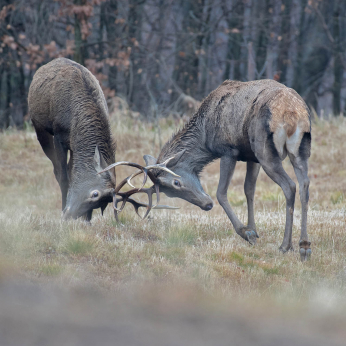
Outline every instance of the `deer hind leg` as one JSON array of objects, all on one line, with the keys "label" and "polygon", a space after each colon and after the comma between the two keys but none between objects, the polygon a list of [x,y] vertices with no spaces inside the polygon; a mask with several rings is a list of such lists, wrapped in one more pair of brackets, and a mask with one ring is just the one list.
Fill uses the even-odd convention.
[{"label": "deer hind leg", "polygon": [[308,159],[310,152],[310,134],[308,134],[303,137],[299,150],[294,153],[289,153],[289,157],[294,169],[299,185],[299,190],[302,209],[301,224],[301,235],[299,244],[300,248],[300,252],[301,260],[304,261],[309,259],[311,255],[311,249],[310,247],[311,243],[308,238],[307,229],[307,218],[309,195],[309,184],[310,182],[308,176]]},{"label": "deer hind leg", "polygon": [[256,231],[245,226],[241,222],[233,211],[228,201],[227,196],[227,191],[231,181],[234,171],[236,164],[236,159],[232,157],[228,156],[221,157],[220,168],[220,178],[218,187],[217,192],[217,198],[220,204],[223,208],[230,220],[235,230],[240,236],[251,244],[255,244],[258,237]]},{"label": "deer hind leg", "polygon": [[254,217],[254,197],[256,185],[256,183],[260,168],[260,164],[253,162],[247,162],[247,169],[244,187],[244,191],[247,199],[248,213],[248,224],[247,226],[249,229],[256,230],[256,227]]},{"label": "deer hind leg", "polygon": [[292,236],[293,218],[295,198],[296,186],[295,184],[287,174],[282,166],[281,160],[278,158],[273,161],[269,154],[268,157],[262,158],[260,162],[264,170],[269,177],[281,187],[285,196],[286,200],[286,221],[284,237],[282,244],[279,249],[284,253],[290,250],[293,250],[292,241]]}]

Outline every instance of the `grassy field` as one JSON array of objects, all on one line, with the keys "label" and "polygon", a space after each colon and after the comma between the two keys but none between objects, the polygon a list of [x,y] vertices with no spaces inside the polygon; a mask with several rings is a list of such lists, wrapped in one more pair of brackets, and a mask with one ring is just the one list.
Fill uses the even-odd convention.
[{"label": "grassy field", "polygon": [[[162,197],[161,203],[182,207],[176,211],[153,211],[149,220],[139,221],[131,205],[127,206],[121,216],[122,225],[116,224],[110,206],[102,218],[100,211],[94,212],[91,226],[80,221],[62,222],[60,190],[53,174],[53,167],[42,151],[32,129],[20,132],[8,131],[0,135],[0,280],[7,281],[14,278],[43,287],[57,287],[61,289],[72,289],[80,287],[91,287],[108,295],[128,294],[132,292],[171,292],[178,291],[195,292],[199,302],[207,300],[214,301],[222,311],[232,310],[236,306],[247,311],[253,308],[257,315],[275,316],[282,313],[293,321],[296,315],[336,316],[330,329],[326,328],[325,333],[336,339],[346,337],[343,327],[346,319],[346,238],[345,234],[346,188],[346,121],[340,118],[327,121],[315,120],[312,129],[313,136],[309,172],[311,182],[308,221],[308,231],[312,245],[312,257],[308,263],[300,263],[298,250],[282,255],[278,250],[283,238],[285,219],[285,201],[282,191],[260,170],[255,199],[257,229],[260,236],[256,246],[250,246],[235,233],[230,222],[215,198],[219,173],[219,161],[207,167],[202,176],[202,186],[215,202],[214,208],[208,213],[183,201]],[[158,127],[116,112],[111,115],[112,130],[117,140],[117,159],[144,163],[142,156],[146,154],[158,155],[160,141],[164,143],[180,123],[170,118],[160,121],[160,139],[157,131]],[[229,191],[229,199],[239,217],[246,223],[246,205],[244,191],[245,163],[238,163]],[[300,232],[300,201],[297,192],[293,236],[293,244],[297,250]],[[126,167],[117,169],[118,182],[132,170]],[[291,164],[286,160],[284,166],[297,183]],[[311,323],[309,328],[321,332],[318,326]],[[181,293],[183,302],[192,295]]]}]

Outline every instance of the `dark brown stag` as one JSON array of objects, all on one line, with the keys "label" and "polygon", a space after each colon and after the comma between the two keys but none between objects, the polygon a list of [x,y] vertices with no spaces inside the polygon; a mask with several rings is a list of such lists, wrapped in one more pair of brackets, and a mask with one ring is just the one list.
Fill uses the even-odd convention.
[{"label": "dark brown stag", "polygon": [[[117,216],[117,202],[123,201],[122,209],[127,201],[132,203],[137,213],[139,207],[146,207],[147,215],[152,207],[151,201],[153,189],[134,189],[122,194],[120,190],[131,177],[125,180],[117,188],[114,168],[104,171],[105,168],[115,161],[115,143],[112,137],[108,117],[108,110],[102,90],[96,78],[84,67],[68,59],[59,58],[41,67],[35,74],[29,90],[28,102],[30,115],[40,143],[44,152],[53,163],[55,176],[60,186],[62,197],[62,207],[65,218],[77,218],[82,216],[89,221],[92,216],[93,209],[101,208],[102,212],[110,202],[114,201],[115,215]],[[146,168],[134,163],[122,162],[115,165],[127,165],[138,168],[145,174],[143,185],[151,169],[166,169],[158,165]],[[139,192],[146,193],[149,197],[149,205],[135,201],[129,196]],[[170,208],[156,205],[155,208]],[[67,162],[68,150],[70,154],[69,162]]]},{"label": "dark brown stag", "polygon": [[[161,163],[172,157],[166,166],[181,177],[175,177],[164,171],[153,170],[153,180],[167,196],[181,198],[198,206],[205,210],[210,210],[213,206],[212,199],[203,191],[199,179],[199,174],[206,165],[216,159],[221,158],[220,169],[220,179],[217,191],[217,199],[227,214],[237,234],[254,245],[258,236],[254,218],[254,199],[255,187],[260,167],[262,167],[269,177],[281,187],[286,198],[286,222],[284,238],[280,249],[283,253],[292,249],[292,230],[296,185],[283,169],[282,160],[288,155],[298,180],[302,210],[300,248],[301,259],[305,260],[310,257],[311,251],[307,231],[307,217],[309,193],[308,164],[311,142],[311,131],[309,110],[300,96],[293,90],[273,80],[262,80],[249,82],[227,81],[207,96],[192,119],[166,143],[157,159],[149,155],[143,157],[148,165]],[[247,161],[247,170],[244,188],[248,206],[248,224],[244,226],[233,211],[227,199],[227,192],[237,161]]]}]

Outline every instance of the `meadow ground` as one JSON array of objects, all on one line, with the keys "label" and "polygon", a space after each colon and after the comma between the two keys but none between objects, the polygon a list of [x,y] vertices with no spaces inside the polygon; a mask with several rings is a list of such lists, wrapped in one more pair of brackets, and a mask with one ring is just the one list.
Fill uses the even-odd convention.
[{"label": "meadow ground", "polygon": [[[66,291],[88,287],[108,297],[123,297],[156,303],[167,313],[177,307],[193,306],[197,310],[201,307],[224,314],[237,312],[241,315],[273,323],[277,332],[284,326],[277,321],[286,321],[297,330],[309,330],[311,335],[321,335],[337,342],[346,338],[344,327],[346,319],[346,236],[345,232],[346,194],[346,120],[340,117],[330,120],[314,120],[312,131],[312,154],[309,162],[310,192],[308,231],[312,245],[312,256],[309,262],[301,264],[298,251],[282,254],[278,250],[283,238],[285,219],[285,201],[282,190],[261,171],[257,184],[255,199],[257,229],[260,236],[256,246],[251,246],[238,236],[215,198],[219,173],[219,161],[209,165],[202,174],[202,186],[215,202],[214,207],[209,213],[183,201],[162,196],[161,203],[179,206],[178,211],[152,211],[150,220],[140,221],[131,206],[127,206],[121,216],[121,226],[115,222],[110,205],[102,218],[100,211],[94,212],[91,226],[79,221],[61,222],[61,197],[51,163],[43,153],[32,129],[19,132],[10,130],[0,135],[0,282],[3,288],[10,282],[30,283],[46,291],[57,288]],[[160,120],[160,137],[157,124],[145,123],[115,111],[111,116],[112,129],[117,141],[117,159],[143,163],[143,154],[158,155],[160,142],[164,143],[179,124],[171,118]],[[246,202],[243,190],[246,164],[238,163],[228,194],[237,215],[246,223]],[[293,236],[294,247],[298,248],[300,229],[300,200],[297,192]],[[118,182],[133,170],[126,167],[117,169]],[[283,165],[297,184],[291,164],[286,159]]]}]

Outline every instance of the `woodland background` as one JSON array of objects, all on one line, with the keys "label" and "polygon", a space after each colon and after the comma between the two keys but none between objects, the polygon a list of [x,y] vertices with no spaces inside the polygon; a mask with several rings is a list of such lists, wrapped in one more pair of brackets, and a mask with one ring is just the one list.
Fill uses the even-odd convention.
[{"label": "woodland background", "polygon": [[340,0],[80,0],[0,0],[0,128],[5,129],[11,126],[22,128],[27,116],[27,93],[34,73],[42,65],[57,57],[64,56],[81,63],[94,73],[101,83],[107,99],[118,96],[127,102],[133,111],[148,119],[169,114],[178,98],[188,94],[197,100],[201,100],[227,78],[244,81],[266,78],[273,78],[296,90],[319,115],[332,115],[346,114],[346,85],[345,81],[346,59],[346,1]]}]

